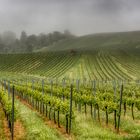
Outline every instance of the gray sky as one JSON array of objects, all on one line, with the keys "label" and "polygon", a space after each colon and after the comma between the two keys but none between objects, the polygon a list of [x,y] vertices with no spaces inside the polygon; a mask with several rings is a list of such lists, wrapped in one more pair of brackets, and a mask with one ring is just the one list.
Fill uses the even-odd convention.
[{"label": "gray sky", "polygon": [[140,0],[0,0],[0,30],[1,34],[4,30],[11,30],[15,32],[19,35],[22,30],[25,30],[29,34],[35,33],[36,34],[43,32],[46,33],[56,30],[61,31],[68,29],[73,33],[79,35],[89,34],[93,33],[102,32],[122,31],[135,30],[140,30]]}]

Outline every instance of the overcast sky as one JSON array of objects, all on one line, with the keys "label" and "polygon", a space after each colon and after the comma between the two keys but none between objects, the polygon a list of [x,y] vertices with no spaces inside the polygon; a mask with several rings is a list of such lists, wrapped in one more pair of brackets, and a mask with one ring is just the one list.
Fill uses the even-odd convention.
[{"label": "overcast sky", "polygon": [[77,35],[92,34],[90,33],[105,32],[123,31],[134,30],[140,30],[140,0],[0,0],[0,30],[1,34],[4,30],[11,30],[15,32],[19,35],[22,30],[25,30],[29,34],[35,33],[36,34],[43,32],[48,33],[55,30],[62,31],[68,29],[73,33]]}]

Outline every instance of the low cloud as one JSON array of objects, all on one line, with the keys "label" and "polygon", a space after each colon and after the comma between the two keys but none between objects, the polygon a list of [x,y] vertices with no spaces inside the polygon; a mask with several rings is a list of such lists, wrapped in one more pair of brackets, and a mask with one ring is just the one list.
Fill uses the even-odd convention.
[{"label": "low cloud", "polygon": [[132,30],[140,30],[140,1],[138,0],[81,0],[1,0],[0,7],[0,31],[2,32],[5,30],[11,30],[15,32],[19,35],[22,30],[26,30],[29,34],[33,33],[37,34],[41,32],[47,33],[56,30],[62,31],[66,29],[70,30],[74,33],[78,35],[82,35],[87,34],[99,32],[125,31]]}]

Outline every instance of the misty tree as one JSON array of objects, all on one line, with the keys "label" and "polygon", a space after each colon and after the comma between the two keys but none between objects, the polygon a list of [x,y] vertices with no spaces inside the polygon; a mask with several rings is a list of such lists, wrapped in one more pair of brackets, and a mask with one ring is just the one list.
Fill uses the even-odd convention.
[{"label": "misty tree", "polygon": [[20,41],[21,43],[25,43],[27,39],[27,35],[25,31],[23,31],[21,32]]},{"label": "misty tree", "polygon": [[62,33],[58,31],[55,31],[51,33],[46,34],[44,33],[38,34],[40,35],[35,35],[33,34],[28,36],[26,32],[24,31],[22,31],[19,39],[17,38],[15,33],[11,31],[7,31],[3,33],[0,37],[0,51],[5,53],[6,52],[10,53],[11,52],[31,52],[37,49],[42,49],[40,48],[46,47],[55,43],[58,41],[71,38],[74,37],[70,32],[69,30],[66,30]]},{"label": "misty tree", "polygon": [[3,52],[5,47],[5,46],[2,41],[2,37],[0,33],[0,51]]},{"label": "misty tree", "polygon": [[64,34],[65,38],[72,38],[76,36],[72,35],[72,34],[67,28],[65,31],[64,29]]},{"label": "misty tree", "polygon": [[2,35],[0,33],[0,52],[3,52],[5,47],[2,41]]},{"label": "misty tree", "polygon": [[2,35],[2,42],[6,45],[10,45],[14,43],[16,39],[16,34],[14,32],[10,31],[5,31]]},{"label": "misty tree", "polygon": [[18,46],[19,49],[17,50],[24,52],[26,51],[26,48],[27,44],[26,46],[27,37],[28,37],[25,31],[22,31],[20,36],[19,43],[17,40],[17,44],[19,47]]},{"label": "misty tree", "polygon": [[64,38],[64,34],[60,33],[62,32],[54,31],[52,35],[53,36],[53,40],[54,42],[60,40]]},{"label": "misty tree", "polygon": [[49,43],[48,44],[49,40],[48,42],[48,36],[46,34],[42,33],[40,35],[39,33],[38,40],[38,48],[41,48],[43,45],[43,47],[48,45]]},{"label": "misty tree", "polygon": [[26,49],[26,52],[30,53],[33,52],[33,44],[29,44]]},{"label": "misty tree", "polygon": [[26,41],[26,51],[28,52],[32,52],[33,48],[36,48],[37,42],[37,36],[35,35],[32,35],[28,36],[28,37]]}]

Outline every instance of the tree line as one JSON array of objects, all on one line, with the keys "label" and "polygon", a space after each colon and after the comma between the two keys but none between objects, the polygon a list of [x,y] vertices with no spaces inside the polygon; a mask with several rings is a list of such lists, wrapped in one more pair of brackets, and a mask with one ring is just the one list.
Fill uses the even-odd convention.
[{"label": "tree line", "polygon": [[46,33],[41,33],[38,35],[33,34],[31,35],[26,35],[28,34],[24,31],[22,31],[20,36],[21,37],[17,38],[15,33],[11,31],[7,31],[2,34],[0,34],[0,53],[29,53],[42,48],[45,47],[46,47],[61,40],[68,39],[76,37],[69,32],[71,31],[66,30],[63,32],[55,31],[51,33],[45,34]]}]

